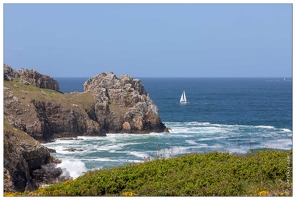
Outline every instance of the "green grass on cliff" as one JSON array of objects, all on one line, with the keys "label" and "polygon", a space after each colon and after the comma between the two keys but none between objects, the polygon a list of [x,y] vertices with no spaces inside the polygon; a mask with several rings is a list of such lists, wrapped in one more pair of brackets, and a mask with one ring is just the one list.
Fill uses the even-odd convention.
[{"label": "green grass on cliff", "polygon": [[[38,142],[24,132],[20,130],[15,128],[11,125],[7,123],[4,120],[3,124],[4,132],[3,130],[4,136],[10,138],[10,141],[12,141],[17,145],[21,145],[21,143],[25,143],[34,146]],[[4,139],[4,144],[9,141]]]},{"label": "green grass on cliff", "polygon": [[40,88],[34,85],[26,85],[22,83],[18,78],[17,80],[11,81],[4,81],[4,87],[9,88],[9,89],[4,90],[4,97],[8,95],[8,94],[12,92],[15,97],[19,98],[22,103],[26,105],[30,104],[31,100],[35,100],[48,102],[50,101],[61,105],[66,108],[72,109],[73,108],[73,104],[75,104],[82,108],[86,110],[89,110],[94,101],[93,100],[93,95],[91,92],[67,93],[64,94],[50,89]]},{"label": "green grass on cliff", "polygon": [[74,180],[69,181],[45,187],[32,192],[18,193],[5,193],[6,196],[12,195],[29,196],[292,196],[292,151],[287,152],[275,150],[264,150],[242,155],[234,155],[227,153],[221,153],[215,152],[200,154],[193,154],[167,159],[160,158],[155,160],[138,164],[131,164],[126,166],[100,170],[89,172]]}]

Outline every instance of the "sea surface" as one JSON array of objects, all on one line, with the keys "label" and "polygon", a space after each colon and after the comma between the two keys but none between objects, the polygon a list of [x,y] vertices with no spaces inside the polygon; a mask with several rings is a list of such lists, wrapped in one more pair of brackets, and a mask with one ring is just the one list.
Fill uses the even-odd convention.
[{"label": "sea surface", "polygon": [[[142,82],[146,90],[158,108],[159,114],[164,124],[171,129],[170,133],[130,134],[121,134],[111,133],[104,137],[78,137],[79,140],[58,140],[44,145],[58,152],[52,155],[62,160],[60,166],[74,178],[89,170],[107,168],[140,162],[158,157],[172,157],[190,153],[202,153],[216,151],[237,154],[244,154],[251,151],[270,148],[284,150],[290,150],[292,146],[292,78],[145,78],[138,77]],[[59,83],[61,92],[67,93],[76,91],[82,92],[84,83],[88,78],[60,78],[55,78]],[[179,101],[183,91],[185,91],[189,104],[181,105]],[[84,150],[73,152],[64,151],[68,148],[74,148]]]}]

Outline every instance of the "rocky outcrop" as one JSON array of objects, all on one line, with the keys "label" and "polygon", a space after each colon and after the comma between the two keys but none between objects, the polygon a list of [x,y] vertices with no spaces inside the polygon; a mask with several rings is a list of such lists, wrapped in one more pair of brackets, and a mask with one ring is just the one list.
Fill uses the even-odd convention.
[{"label": "rocky outcrop", "polygon": [[5,64],[4,65],[4,80],[13,80],[19,78],[20,78],[23,83],[26,84],[32,84],[40,88],[45,88],[54,90],[59,91],[59,85],[57,81],[50,77],[46,75],[41,74],[37,72],[33,69],[29,70],[27,69],[15,70],[13,69],[9,66]]},{"label": "rocky outcrop", "polygon": [[[49,142],[55,138],[66,137],[74,137],[82,135],[88,135],[105,136],[106,134],[104,130],[99,125],[99,123],[91,119],[88,113],[90,113],[92,103],[87,104],[85,109],[83,106],[79,106],[70,102],[72,98],[78,98],[82,95],[81,99],[84,99],[85,95],[81,94],[77,94],[68,96],[54,91],[50,93],[44,91],[38,88],[30,87],[30,91],[23,90],[22,83],[13,81],[5,83],[4,90],[4,117],[6,122],[16,128],[25,132],[38,141]],[[93,97],[90,95],[85,98],[91,98],[91,103]],[[80,103],[84,105],[84,102]]]},{"label": "rocky outcrop", "polygon": [[5,64],[4,65],[3,69],[4,71],[4,80],[12,80],[16,79],[20,77],[20,73],[16,70],[13,69],[9,66]]},{"label": "rocky outcrop", "polygon": [[67,179],[66,177],[61,177],[62,171],[61,169],[56,167],[56,159],[50,156],[49,150],[24,132],[15,129],[11,126],[5,123],[4,130],[4,191],[9,192],[22,191],[29,190],[33,190],[37,189],[39,185],[44,184],[48,184]]},{"label": "rocky outcrop", "polygon": [[118,78],[117,78],[115,74],[111,72],[112,73],[102,73],[93,78],[87,80],[84,85],[84,92],[94,92],[94,114],[96,117],[96,121],[104,128],[106,132],[115,132],[138,133],[161,132],[165,131],[166,129],[159,116],[157,107],[153,102],[147,93],[143,85],[139,79],[134,79],[125,74]]},{"label": "rocky outcrop", "polygon": [[[40,74],[33,69],[29,70],[23,69],[19,70],[15,70],[4,64],[4,88],[3,96],[4,101],[3,105],[5,126],[4,129],[4,191],[17,191],[32,190],[37,188],[39,184],[46,184],[54,182],[57,178],[64,180],[66,177],[59,177],[62,173],[61,169],[55,167],[55,159],[50,156],[50,150],[42,146],[37,140],[43,142],[49,142],[56,138],[74,138],[78,136],[106,136],[106,133],[139,133],[162,132],[167,131],[166,127],[162,122],[158,114],[157,106],[155,105],[139,79],[134,79],[127,75],[122,75],[118,79],[114,73],[102,73],[88,80],[84,84],[84,92],[80,92],[65,94],[58,92],[59,88],[58,83],[53,79],[48,76]],[[77,151],[77,149],[68,149],[68,151]]]},{"label": "rocky outcrop", "polygon": [[4,68],[4,75],[8,81],[4,85],[4,115],[6,122],[23,131],[39,141],[48,142],[55,138],[85,136],[104,136],[108,133],[138,133],[161,132],[166,131],[166,127],[162,122],[158,114],[157,107],[150,98],[143,85],[139,79],[134,79],[127,75],[122,75],[118,79],[114,73],[102,73],[86,81],[84,85],[84,92],[80,93],[64,94],[52,91],[43,91],[40,84],[25,90],[28,86],[24,87],[25,83],[16,78],[30,77],[31,72],[36,75],[32,77],[44,77],[36,79],[38,83],[45,83],[50,79],[46,76],[39,76],[37,72],[25,70],[17,71],[12,69],[5,65]]}]

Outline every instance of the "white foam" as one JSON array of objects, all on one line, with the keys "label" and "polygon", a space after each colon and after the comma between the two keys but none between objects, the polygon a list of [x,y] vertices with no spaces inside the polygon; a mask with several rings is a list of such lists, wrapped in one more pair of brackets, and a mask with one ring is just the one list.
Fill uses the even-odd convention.
[{"label": "white foam", "polygon": [[293,132],[289,129],[284,129],[286,128],[280,130],[284,131],[282,132]]},{"label": "white foam", "polygon": [[212,124],[209,122],[187,122],[184,124],[188,125],[193,126],[209,126]]},{"label": "white foam", "polygon": [[197,144],[195,141],[191,140],[184,140],[189,144]]},{"label": "white foam", "polygon": [[197,140],[201,141],[205,141],[212,140],[212,138],[200,138]]},{"label": "white foam", "polygon": [[59,167],[63,170],[63,172],[62,176],[68,175],[74,179],[81,175],[85,172],[87,171],[87,170],[84,163],[80,160],[76,159],[71,160],[67,159],[63,159],[61,163],[56,166]]},{"label": "white foam", "polygon": [[144,162],[141,160],[129,160],[130,162],[139,163]]},{"label": "white foam", "polygon": [[288,150],[286,149],[291,149],[292,147],[292,140],[286,139],[278,139],[276,140],[271,140],[264,142],[261,143],[261,145],[265,145],[266,148],[270,148],[283,149]]},{"label": "white foam", "polygon": [[107,162],[111,162],[109,161],[114,162],[118,161],[119,160],[115,160],[108,158],[91,158],[87,159],[83,158],[82,161],[96,161]]},{"label": "white foam", "polygon": [[208,147],[209,145],[208,144],[200,143],[195,147],[200,148]]},{"label": "white foam", "polygon": [[80,140],[105,140],[106,139],[105,136],[78,136],[77,138]]},{"label": "white foam", "polygon": [[162,136],[166,133],[157,133],[153,132],[148,135],[147,136],[151,135],[156,136]]},{"label": "white foam", "polygon": [[120,139],[124,138],[129,139],[127,138],[141,137],[147,134],[138,134],[134,133],[136,134],[126,133],[107,133],[106,136],[108,139],[108,140],[113,139],[117,139],[121,138]]},{"label": "white foam", "polygon": [[161,157],[168,158],[183,154],[190,152],[188,150],[192,148],[190,147],[172,147],[170,148],[164,148],[159,150],[155,153],[156,155]]},{"label": "white foam", "polygon": [[141,152],[132,151],[128,153],[130,154],[143,159],[149,157],[151,157],[147,154],[142,152]]},{"label": "white foam", "polygon": [[[150,156],[152,158],[156,155],[160,155],[164,157],[171,157],[189,153],[218,151],[234,153],[247,153],[250,149],[250,142],[252,149],[272,148],[283,149],[292,149],[292,131],[287,128],[276,128],[272,126],[258,125],[260,126],[248,125],[240,125],[212,124],[208,122],[167,122],[166,125],[173,130],[169,133],[132,134],[109,134],[105,137],[97,136],[82,136],[78,137],[79,140],[61,140],[44,145],[57,151],[54,156],[62,160],[71,160],[75,162],[78,157],[89,166],[98,166],[107,167],[120,165],[129,162],[143,162],[144,159]],[[73,152],[63,151],[68,148],[84,149],[81,151],[77,151]],[[157,147],[162,147],[157,151]],[[167,144],[171,144],[168,148]]]},{"label": "white foam", "polygon": [[275,127],[273,126],[268,126],[261,125],[257,126],[254,126],[258,128],[269,129],[275,129]]},{"label": "white foam", "polygon": [[123,146],[126,146],[122,144],[117,144],[115,145],[106,145],[98,147],[97,150],[102,151],[119,150],[122,149]]},{"label": "white foam", "polygon": [[186,137],[191,137],[183,133],[188,133],[189,131],[189,129],[187,130],[182,129],[184,130],[172,129],[171,130],[169,134],[168,132],[166,136],[168,136],[170,133],[171,135],[170,136],[179,137],[177,136]]}]

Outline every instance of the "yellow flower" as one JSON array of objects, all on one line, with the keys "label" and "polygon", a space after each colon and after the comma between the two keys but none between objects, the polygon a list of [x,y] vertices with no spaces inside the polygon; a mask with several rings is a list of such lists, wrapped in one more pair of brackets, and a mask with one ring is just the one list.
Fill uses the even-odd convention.
[{"label": "yellow flower", "polygon": [[267,196],[269,194],[268,191],[260,191],[259,194],[259,196]]},{"label": "yellow flower", "polygon": [[132,192],[125,192],[121,194],[124,196],[135,196],[137,195]]},{"label": "yellow flower", "polygon": [[286,193],[285,192],[281,192],[280,195],[281,196],[286,196]]},{"label": "yellow flower", "polygon": [[17,196],[13,193],[9,192],[4,192],[4,196],[7,196],[5,197],[10,196]]}]

